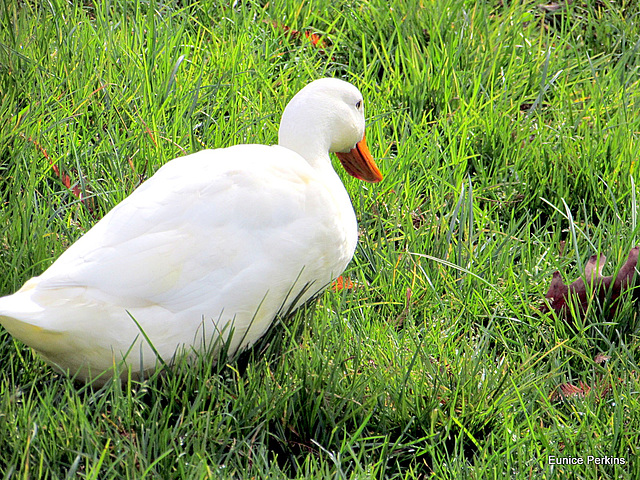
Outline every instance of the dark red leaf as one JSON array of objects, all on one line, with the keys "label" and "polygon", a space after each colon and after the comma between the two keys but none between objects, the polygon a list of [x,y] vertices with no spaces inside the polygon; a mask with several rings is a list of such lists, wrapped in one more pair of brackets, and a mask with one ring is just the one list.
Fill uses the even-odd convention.
[{"label": "dark red leaf", "polygon": [[607,298],[611,301],[610,316],[614,313],[617,306],[617,300],[621,294],[633,286],[636,278],[636,267],[640,247],[636,246],[630,250],[627,260],[615,276],[602,276],[602,270],[607,258],[603,255],[595,255],[590,258],[585,267],[585,275],[569,285],[565,284],[559,271],[553,272],[553,277],[548,291],[545,297],[548,303],[542,306],[543,313],[553,310],[565,319],[571,321],[568,303],[571,297],[577,298],[580,314],[584,314],[594,298],[598,299],[602,305]]}]

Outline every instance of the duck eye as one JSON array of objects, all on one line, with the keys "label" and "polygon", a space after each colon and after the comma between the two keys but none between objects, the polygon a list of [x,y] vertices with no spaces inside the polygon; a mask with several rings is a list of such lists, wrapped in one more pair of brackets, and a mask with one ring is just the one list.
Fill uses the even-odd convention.
[{"label": "duck eye", "polygon": [[357,101],[355,105],[357,109],[360,109],[362,105],[362,100],[358,100],[360,101]]}]

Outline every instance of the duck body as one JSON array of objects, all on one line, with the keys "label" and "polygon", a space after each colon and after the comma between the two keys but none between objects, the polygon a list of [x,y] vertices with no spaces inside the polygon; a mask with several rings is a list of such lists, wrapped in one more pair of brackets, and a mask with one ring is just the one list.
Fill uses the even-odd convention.
[{"label": "duck body", "polygon": [[43,274],[28,281],[17,293],[0,299],[0,323],[14,336],[39,352],[50,364],[86,381],[115,366],[129,366],[134,374],[155,369],[158,355],[168,364],[182,347],[185,354],[201,352],[216,342],[226,343],[229,355],[252,344],[266,332],[276,316],[299,306],[339,276],[352,258],[357,241],[357,221],[348,194],[328,158],[328,152],[312,151],[309,159],[287,146],[241,145],[220,149],[203,151],[169,161],[58,258]]}]

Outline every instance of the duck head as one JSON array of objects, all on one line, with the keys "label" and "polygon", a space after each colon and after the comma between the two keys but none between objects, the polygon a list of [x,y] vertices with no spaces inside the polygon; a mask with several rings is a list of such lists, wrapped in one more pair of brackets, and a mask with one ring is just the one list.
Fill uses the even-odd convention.
[{"label": "duck head", "polygon": [[323,78],[310,83],[295,95],[284,110],[279,128],[279,145],[290,149],[301,155],[314,167],[320,167],[327,163],[329,152],[335,152],[342,165],[349,174],[364,181],[377,182],[382,181],[382,176],[366,144],[365,135],[364,100],[359,90],[350,83],[335,78]]}]

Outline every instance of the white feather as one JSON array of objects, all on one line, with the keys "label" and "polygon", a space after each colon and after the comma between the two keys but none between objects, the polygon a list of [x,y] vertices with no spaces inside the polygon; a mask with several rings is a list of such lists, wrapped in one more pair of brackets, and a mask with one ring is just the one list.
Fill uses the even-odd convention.
[{"label": "white feather", "polygon": [[[65,252],[41,276],[31,279],[16,294],[0,299],[0,322],[11,334],[40,352],[49,363],[86,380],[123,361],[135,371],[153,369],[158,359],[144,337],[148,338],[166,363],[180,347],[199,348],[233,331],[229,353],[250,345],[266,332],[277,314],[299,305],[340,275],[352,257],[357,239],[357,225],[351,202],[327,155],[334,137],[349,135],[339,128],[339,135],[325,125],[325,131],[317,131],[302,155],[294,151],[300,144],[300,137],[289,131],[286,135],[297,139],[293,148],[287,148],[281,128],[281,146],[247,145],[204,151],[172,160],[116,207]],[[342,105],[342,96],[359,98],[359,91],[345,82],[329,81],[335,92],[318,96],[312,85],[319,82],[325,90],[327,82],[321,79],[302,90],[296,98],[295,116],[314,115],[318,105],[305,103],[302,93],[309,88],[320,108],[353,113]],[[362,116],[352,134],[351,145],[360,140],[365,124]],[[294,124],[291,128],[309,136],[308,130]],[[286,112],[281,125],[287,125]]]}]

